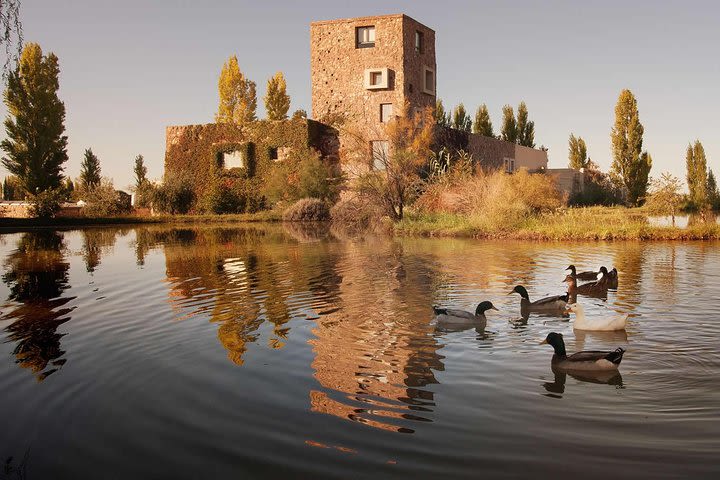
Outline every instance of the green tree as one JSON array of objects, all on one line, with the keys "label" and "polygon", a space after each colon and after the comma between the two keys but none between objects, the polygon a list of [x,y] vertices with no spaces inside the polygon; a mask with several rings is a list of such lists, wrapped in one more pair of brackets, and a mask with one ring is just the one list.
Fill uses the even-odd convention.
[{"label": "green tree", "polygon": [[216,115],[216,123],[229,123],[242,124],[256,120],[257,99],[256,98],[256,87],[255,83],[245,78],[239,68],[237,57],[234,55],[223,65],[218,83],[219,99],[218,111]]},{"label": "green tree", "polygon": [[714,210],[718,210],[720,207],[720,193],[719,195],[716,179],[712,170],[709,168],[707,178],[707,189],[708,201]]},{"label": "green tree", "polygon": [[307,119],[307,112],[303,109],[298,109],[294,111],[292,115],[292,119],[296,119],[300,118]]},{"label": "green tree", "polygon": [[517,114],[516,127],[517,137],[516,141],[519,145],[526,146],[531,148],[535,148],[534,137],[534,122],[529,120],[528,119],[528,115],[527,106],[523,100],[518,107]]},{"label": "green tree", "polygon": [[472,121],[470,117],[467,113],[462,102],[453,110],[452,121],[452,128],[468,132],[470,132],[472,127]]},{"label": "green tree", "polygon": [[488,137],[494,137],[493,127],[488,110],[486,104],[483,103],[477,110],[475,117],[475,121],[473,125],[473,132]]},{"label": "green tree", "polygon": [[11,201],[16,200],[24,200],[24,194],[23,189],[17,177],[13,176],[5,177],[3,184],[3,199]]},{"label": "green tree", "polygon": [[287,119],[287,113],[290,107],[290,98],[286,91],[286,82],[282,72],[277,72],[273,77],[268,80],[267,85],[267,91],[264,100],[268,120],[283,120]]},{"label": "green tree", "polygon": [[63,135],[64,131],[65,106],[57,97],[59,69],[58,59],[52,52],[44,56],[39,45],[34,43],[28,43],[23,50],[18,67],[8,75],[7,87],[4,93],[4,101],[8,111],[8,115],[4,122],[7,138],[1,142],[0,146],[8,155],[2,158],[2,163],[9,172],[17,177],[23,189],[32,194],[59,187],[62,180],[63,165],[67,159],[67,136]]},{"label": "green tree", "polygon": [[502,110],[503,112],[503,121],[502,125],[501,136],[502,140],[513,143],[516,143],[517,139],[517,126],[513,109],[510,105],[505,105]]},{"label": "green tree", "polygon": [[66,178],[63,187],[62,186],[64,193],[66,199],[71,199],[74,191],[75,190],[75,186],[71,178]]},{"label": "green tree", "polygon": [[91,148],[85,149],[83,160],[81,164],[81,169],[80,178],[81,184],[85,192],[89,192],[98,187],[101,181],[101,170],[99,160],[96,155],[92,152]]},{"label": "green tree", "polygon": [[701,209],[705,207],[708,203],[708,184],[707,161],[704,148],[700,141],[696,140],[693,145],[688,145],[686,153],[687,182],[691,201],[696,208]]},{"label": "green tree", "polygon": [[436,104],[434,115],[435,120],[436,124],[445,127],[450,127],[450,114],[446,112],[443,103],[441,99],[437,99]]},{"label": "green tree", "polygon": [[682,200],[682,196],[680,192],[681,187],[681,183],[679,179],[668,172],[662,172],[660,179],[652,180],[649,194],[645,205],[650,213],[658,215],[670,215],[672,218],[672,225],[675,226],[675,216],[680,207]]},{"label": "green tree", "polygon": [[642,150],[644,128],[640,122],[636,99],[630,90],[626,89],[620,93],[615,109],[615,121],[611,134],[613,157],[613,161],[611,169],[612,173],[619,183],[625,188],[629,202],[632,206],[641,204],[648,188],[649,175],[652,165],[652,160],[650,155]]},{"label": "green tree", "polygon": [[135,159],[134,169],[133,169],[135,176],[135,188],[138,189],[142,187],[142,185],[148,181],[146,176],[147,174],[147,168],[144,163],[144,158],[142,155],[138,155]]},{"label": "green tree", "polygon": [[576,137],[571,133],[569,140],[569,167],[575,169],[580,169],[588,167],[589,158],[587,156],[587,148],[584,139],[581,137]]}]

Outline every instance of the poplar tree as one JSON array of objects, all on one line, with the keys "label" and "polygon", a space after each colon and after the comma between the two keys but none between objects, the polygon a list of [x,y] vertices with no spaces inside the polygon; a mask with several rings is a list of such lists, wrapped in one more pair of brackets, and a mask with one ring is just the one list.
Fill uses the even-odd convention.
[{"label": "poplar tree", "polygon": [[90,192],[100,185],[101,179],[101,172],[99,160],[96,155],[92,151],[90,147],[84,151],[84,158],[81,165],[80,181],[85,191]]},{"label": "poplar tree", "polygon": [[133,169],[135,176],[135,185],[138,190],[143,184],[147,182],[147,168],[144,164],[144,158],[142,155],[138,155],[135,159],[134,169]]},{"label": "poplar tree", "polygon": [[528,114],[527,107],[524,101],[523,101],[518,105],[516,126],[517,138],[516,140],[517,144],[533,148],[535,147],[534,138],[534,122],[528,120]]},{"label": "poplar tree", "polygon": [[582,137],[576,137],[571,133],[569,140],[569,167],[575,169],[587,168],[588,164],[587,149],[585,141]]},{"label": "poplar tree", "polygon": [[470,117],[467,113],[462,102],[453,110],[452,123],[452,127],[459,130],[470,132],[472,127],[472,121]]},{"label": "poplar tree", "polygon": [[695,207],[702,208],[708,203],[708,180],[707,163],[704,148],[699,140],[695,140],[694,145],[688,145],[686,153],[687,182],[691,200]]},{"label": "poplar tree", "polygon": [[8,171],[17,177],[22,188],[29,193],[34,194],[60,187],[63,176],[63,165],[67,160],[67,138],[64,134],[65,107],[56,94],[59,88],[59,66],[57,56],[51,52],[45,57],[37,43],[28,43],[23,50],[17,68],[8,75],[7,87],[4,93],[4,100],[8,113],[4,122],[7,138],[0,143],[0,147],[8,154],[2,158],[2,163]]},{"label": "poplar tree", "polygon": [[277,72],[274,76],[269,79],[267,83],[267,91],[264,100],[268,120],[283,120],[287,119],[287,113],[290,107],[290,98],[286,91],[286,82],[282,72]]},{"label": "poplar tree", "polygon": [[502,110],[503,112],[503,121],[502,125],[501,136],[502,140],[513,143],[516,143],[517,139],[517,126],[513,109],[510,105],[505,105]]},{"label": "poplar tree", "polygon": [[239,125],[256,120],[257,99],[256,98],[256,86],[254,82],[246,79],[239,68],[237,57],[234,55],[223,65],[218,83],[219,101],[218,111],[215,118],[217,123],[234,123]]},{"label": "poplar tree", "polygon": [[640,122],[636,99],[630,90],[624,89],[620,94],[615,109],[615,122],[611,132],[613,159],[611,170],[613,174],[627,191],[629,204],[640,205],[647,192],[650,171],[652,166],[652,160],[650,155],[642,150],[644,128]]},{"label": "poplar tree", "polygon": [[449,114],[445,110],[442,100],[438,99],[436,102],[436,106],[434,114],[436,124],[445,127],[450,127],[450,121]]},{"label": "poplar tree", "polygon": [[483,103],[477,110],[475,117],[475,121],[473,125],[473,132],[488,137],[494,137],[493,127],[488,110],[486,104]]},{"label": "poplar tree", "polygon": [[713,171],[709,168],[707,178],[707,189],[708,201],[713,209],[718,209],[720,201],[720,196],[718,192],[717,183]]}]

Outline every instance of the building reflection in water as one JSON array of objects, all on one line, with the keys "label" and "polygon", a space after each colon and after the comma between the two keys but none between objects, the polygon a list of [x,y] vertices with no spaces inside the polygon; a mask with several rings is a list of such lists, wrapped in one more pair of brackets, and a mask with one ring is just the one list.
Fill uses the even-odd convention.
[{"label": "building reflection in water", "polygon": [[2,280],[10,289],[8,311],[4,312],[2,319],[13,321],[5,329],[8,334],[8,341],[18,342],[13,351],[17,362],[21,367],[30,369],[40,382],[57,370],[67,361],[62,358],[65,352],[61,349],[61,338],[65,335],[57,332],[58,327],[69,320],[72,309],[65,306],[75,297],[63,297],[64,291],[69,288],[68,279],[69,264],[65,258],[66,247],[61,234],[50,231],[25,232],[21,237],[16,248],[5,260]]}]

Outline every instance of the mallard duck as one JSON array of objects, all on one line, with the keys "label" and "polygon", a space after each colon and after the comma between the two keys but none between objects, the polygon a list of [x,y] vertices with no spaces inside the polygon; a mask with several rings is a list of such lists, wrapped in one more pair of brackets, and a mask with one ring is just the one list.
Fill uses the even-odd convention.
[{"label": "mallard duck", "polygon": [[555,311],[563,312],[568,301],[568,294],[547,297],[531,302],[527,290],[522,285],[518,285],[508,294],[517,293],[521,296],[521,312],[557,312]]},{"label": "mallard duck", "polygon": [[569,356],[567,355],[562,334],[554,332],[550,332],[541,344],[550,344],[554,350],[554,354],[551,361],[552,368],[567,371],[604,371],[617,370],[621,362],[625,350],[621,348],[611,351],[583,351],[575,353]]},{"label": "mallard duck", "polygon": [[571,265],[564,270],[570,270],[572,276],[579,280],[584,281],[593,280],[597,280],[598,275],[600,272],[591,271],[587,271],[579,273],[577,273],[575,265]]},{"label": "mallard duck", "polygon": [[615,316],[610,318],[598,319],[586,319],[584,309],[581,305],[576,303],[577,304],[568,304],[566,308],[567,312],[575,313],[576,319],[573,325],[573,328],[579,330],[602,331],[608,331],[625,330],[629,314]]},{"label": "mallard duck", "polygon": [[618,272],[616,268],[613,268],[613,269],[609,271],[607,276],[608,288],[615,289],[619,288],[618,287]]},{"label": "mallard duck", "polygon": [[434,313],[436,314],[436,322],[439,327],[461,327],[465,326],[470,327],[484,327],[487,320],[484,312],[491,310],[499,310],[489,301],[483,301],[477,307],[474,314],[470,312],[458,309],[445,308],[433,306]]},{"label": "mallard duck", "polygon": [[567,275],[564,282],[568,284],[568,294],[573,297],[579,294],[594,296],[598,295],[602,296],[606,295],[609,286],[608,273],[606,267],[602,266],[598,274],[598,278],[595,282],[591,282],[579,285],[577,285],[577,278],[571,275]]}]

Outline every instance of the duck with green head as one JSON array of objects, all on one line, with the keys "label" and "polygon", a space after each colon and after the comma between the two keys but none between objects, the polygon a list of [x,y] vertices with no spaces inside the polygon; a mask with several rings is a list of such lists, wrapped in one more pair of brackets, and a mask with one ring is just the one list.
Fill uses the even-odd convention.
[{"label": "duck with green head", "polygon": [[609,274],[605,266],[601,266],[596,281],[578,285],[577,282],[577,277],[575,277],[571,274],[566,276],[564,283],[568,283],[568,293],[571,297],[575,297],[578,294],[590,296],[606,296],[609,285]]},{"label": "duck with green head", "polygon": [[556,312],[563,313],[569,299],[568,294],[545,297],[531,302],[527,290],[522,285],[518,285],[508,294],[518,293],[521,297],[521,311],[523,314],[531,312],[542,313],[554,313]]},{"label": "duck with green head", "polygon": [[436,324],[440,327],[479,327],[483,328],[486,325],[487,319],[484,313],[489,310],[499,310],[489,301],[483,301],[477,307],[474,313],[463,310],[433,306],[433,310],[436,315]]},{"label": "duck with green head", "polygon": [[625,350],[621,348],[611,351],[581,351],[568,356],[566,352],[565,346],[562,334],[554,332],[550,332],[541,344],[550,344],[554,350],[554,354],[550,363],[554,369],[569,371],[604,371],[617,370],[622,360]]}]

